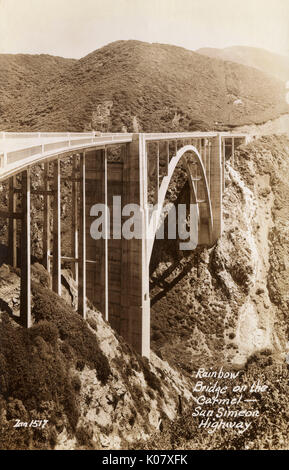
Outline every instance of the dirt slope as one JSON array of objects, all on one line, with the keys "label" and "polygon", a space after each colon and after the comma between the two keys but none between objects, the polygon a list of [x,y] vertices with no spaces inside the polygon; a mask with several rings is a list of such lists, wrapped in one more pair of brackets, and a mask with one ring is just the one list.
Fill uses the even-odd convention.
[{"label": "dirt slope", "polygon": [[[176,366],[191,372],[199,361],[216,363],[243,364],[252,353],[264,349],[269,349],[278,354],[284,354],[288,337],[288,262],[289,258],[288,233],[288,203],[289,139],[283,136],[270,136],[258,139],[247,146],[239,148],[235,162],[227,161],[226,186],[224,201],[224,232],[217,245],[210,249],[202,248],[184,258],[175,258],[172,249],[167,255],[167,259],[159,264],[153,275],[155,279],[152,300],[158,295],[159,300],[153,305],[152,328],[153,349]],[[166,280],[172,287],[163,287]],[[180,279],[174,286],[174,279]]]},{"label": "dirt slope", "polygon": [[[47,289],[49,277],[42,265],[34,264],[32,269],[33,283],[33,310],[34,326],[28,330],[18,326],[16,313],[19,306],[19,275],[5,264],[0,267],[0,286],[1,294],[0,319],[0,449],[98,449],[127,447],[133,442],[146,439],[168,421],[175,419],[179,412],[180,401],[185,405],[192,396],[187,380],[153,353],[150,363],[136,354],[111,328],[97,311],[89,308],[86,322],[74,311],[69,303],[74,294],[72,280],[68,289],[63,287],[62,299]],[[29,423],[34,419],[47,419],[49,423],[42,429],[27,427],[14,427],[17,419]]]},{"label": "dirt slope", "polygon": [[[0,96],[1,107],[0,114],[0,129],[10,131],[79,131],[91,129],[106,131],[146,131],[210,129],[224,125],[238,125],[262,122],[275,118],[289,110],[285,100],[284,85],[277,80],[253,68],[210,58],[182,48],[168,45],[150,44],[137,41],[118,41],[102,48],[77,61],[65,60],[43,56],[37,58],[22,56],[0,56],[2,85]],[[28,60],[30,65],[25,67],[24,80],[17,69]],[[42,73],[34,74],[37,62]]]}]

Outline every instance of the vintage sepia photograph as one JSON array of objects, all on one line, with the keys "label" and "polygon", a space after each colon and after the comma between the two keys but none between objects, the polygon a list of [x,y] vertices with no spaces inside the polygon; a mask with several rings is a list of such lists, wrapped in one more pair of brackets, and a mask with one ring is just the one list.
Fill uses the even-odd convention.
[{"label": "vintage sepia photograph", "polygon": [[0,0],[0,450],[94,450],[101,465],[176,464],[188,465],[195,451],[256,451],[289,450],[289,1],[281,0]]}]

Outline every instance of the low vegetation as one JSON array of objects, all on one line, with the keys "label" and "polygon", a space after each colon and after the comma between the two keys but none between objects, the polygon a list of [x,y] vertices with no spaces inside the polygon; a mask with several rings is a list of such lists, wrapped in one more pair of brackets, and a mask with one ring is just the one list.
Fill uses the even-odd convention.
[{"label": "low vegetation", "polygon": [[[36,323],[28,330],[18,326],[6,313],[1,313],[0,332],[0,409],[0,448],[29,448],[29,446],[44,448],[53,446],[55,439],[55,433],[59,433],[64,427],[72,432],[76,429],[80,413],[77,395],[82,387],[78,376],[72,371],[86,367],[95,370],[96,377],[102,384],[106,383],[111,373],[108,361],[100,349],[96,337],[82,318],[69,307],[64,301],[51,291],[37,283],[33,283],[33,315]],[[22,421],[29,422],[33,419],[41,419],[48,418],[50,424],[47,429],[24,429],[23,431],[13,427],[18,417]],[[79,437],[83,442],[84,432],[78,431]]]},{"label": "low vegetation", "polygon": [[[289,366],[278,361],[267,350],[249,357],[245,367],[241,371],[238,378],[234,383],[239,386],[252,384],[258,380],[268,386],[268,391],[262,394],[258,393],[249,394],[245,391],[243,398],[254,398],[258,401],[254,405],[254,411],[259,411],[259,417],[252,419],[252,423],[248,430],[242,434],[230,429],[220,430],[210,435],[207,429],[199,428],[200,421],[208,418],[192,417],[195,407],[193,402],[187,407],[178,419],[172,422],[165,421],[162,432],[155,433],[149,440],[140,442],[129,448],[140,449],[155,449],[162,450],[187,449],[196,450],[200,449],[213,450],[267,450],[271,449],[282,450],[288,450],[288,423],[289,407],[288,398],[289,388],[288,384],[289,372]],[[217,382],[221,387],[228,384],[222,379]],[[221,398],[232,398],[232,394],[228,393]],[[210,379],[205,379],[203,384],[209,384]],[[210,404],[201,409],[210,410]],[[245,418],[234,418],[234,421],[241,421]],[[213,370],[218,370],[215,362]]]}]

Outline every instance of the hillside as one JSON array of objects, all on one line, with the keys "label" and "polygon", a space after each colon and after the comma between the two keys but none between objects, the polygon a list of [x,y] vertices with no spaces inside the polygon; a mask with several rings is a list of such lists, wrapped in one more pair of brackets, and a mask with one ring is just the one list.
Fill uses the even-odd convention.
[{"label": "hillside", "polygon": [[213,248],[200,248],[185,256],[178,252],[172,242],[161,248],[163,252],[160,259],[160,245],[155,245],[153,256],[159,256],[159,260],[152,274],[152,338],[154,350],[173,365],[191,374],[197,364],[207,363],[217,364],[242,364],[250,355],[261,349],[267,349],[279,353],[285,350],[288,334],[288,267],[289,251],[287,230],[289,189],[288,182],[289,160],[289,138],[282,136],[268,136],[259,138],[251,143],[238,149],[234,168],[228,160],[226,170],[226,189],[223,205],[224,229],[222,237]]},{"label": "hillside", "polygon": [[[72,293],[63,287],[62,299],[48,289],[49,277],[44,268],[37,263],[32,266],[33,285],[32,289],[34,325],[28,330],[19,326],[15,315],[11,315],[11,311],[19,302],[19,273],[5,265],[0,266],[0,287],[1,291],[0,322],[0,449],[109,449],[125,447],[138,440],[146,439],[168,420],[174,420],[179,412],[179,400],[185,405],[191,397],[188,381],[166,363],[153,354],[150,363],[136,354],[110,327],[96,310],[89,308],[87,323],[74,311],[68,301]],[[48,419],[47,425],[40,429],[15,427],[17,418],[24,422],[34,419]]]},{"label": "hillside", "polygon": [[259,48],[240,46],[233,46],[222,49],[212,48],[202,48],[197,50],[198,53],[208,56],[208,57],[221,59],[227,61],[235,62],[249,67],[253,67],[280,80],[285,81],[289,81],[289,57],[278,54]]},{"label": "hillside", "polygon": [[[23,65],[27,56],[0,56],[0,64],[2,88],[0,94],[0,129],[8,131],[80,131],[92,129],[103,131],[147,131],[200,130],[262,122],[267,121],[287,112],[289,108],[285,101],[284,84],[251,67],[213,59],[179,47],[157,44],[150,44],[137,41],[118,41],[102,48],[77,61],[40,56],[37,59],[29,56],[28,64]],[[34,74],[35,68],[39,60],[39,72]],[[23,80],[20,71],[24,68]]]},{"label": "hillside", "polygon": [[16,55],[6,54],[0,54],[0,113],[2,114],[13,101],[20,98],[25,94],[31,94],[40,86],[45,87],[47,82],[54,80],[59,74],[67,72],[69,68],[76,60],[70,59],[65,59],[60,57],[56,57],[44,54],[38,55],[20,54]]}]

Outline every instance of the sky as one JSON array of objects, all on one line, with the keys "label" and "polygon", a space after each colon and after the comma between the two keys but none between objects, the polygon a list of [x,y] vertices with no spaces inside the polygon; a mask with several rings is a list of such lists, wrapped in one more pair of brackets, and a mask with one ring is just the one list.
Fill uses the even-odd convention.
[{"label": "sky", "polygon": [[236,45],[259,47],[289,56],[289,0],[0,0],[0,53],[24,53],[37,54],[44,53],[72,58],[79,58],[111,42],[118,40],[135,39],[143,41],[172,44],[195,50],[201,47],[215,47],[220,48]]}]

